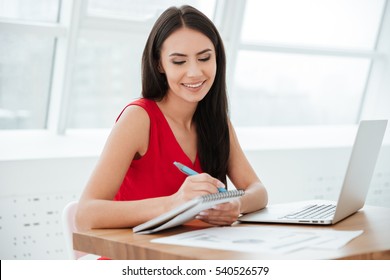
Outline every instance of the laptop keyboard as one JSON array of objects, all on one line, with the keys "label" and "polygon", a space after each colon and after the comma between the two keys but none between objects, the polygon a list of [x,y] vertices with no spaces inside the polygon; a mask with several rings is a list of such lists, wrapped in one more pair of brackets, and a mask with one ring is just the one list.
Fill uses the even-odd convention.
[{"label": "laptop keyboard", "polygon": [[282,219],[326,219],[333,216],[335,212],[336,206],[331,204],[326,204],[324,205],[310,205],[304,208],[289,214],[285,215]]}]

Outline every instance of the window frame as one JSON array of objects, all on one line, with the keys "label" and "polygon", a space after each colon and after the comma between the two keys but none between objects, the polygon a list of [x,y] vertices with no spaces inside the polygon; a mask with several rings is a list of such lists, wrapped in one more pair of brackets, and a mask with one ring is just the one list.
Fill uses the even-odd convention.
[{"label": "window frame", "polygon": [[[355,50],[331,48],[310,47],[299,45],[276,44],[256,43],[246,43],[241,41],[241,32],[247,0],[241,1],[229,1],[225,2],[222,8],[225,12],[219,14],[219,17],[216,17],[217,23],[228,46],[227,50],[228,60],[228,68],[227,72],[228,88],[233,89],[234,78],[238,55],[240,51],[268,52],[272,53],[295,54],[314,55],[338,57],[359,58],[365,58],[370,60],[370,63],[357,114],[355,117],[355,125],[365,116],[363,114],[368,92],[373,66],[375,62],[386,60],[387,54],[378,49],[378,43],[383,33],[384,23],[386,16],[390,18],[388,0],[384,0],[383,8],[373,50],[369,51],[365,50]],[[238,20],[236,22],[230,21],[233,16]]]}]

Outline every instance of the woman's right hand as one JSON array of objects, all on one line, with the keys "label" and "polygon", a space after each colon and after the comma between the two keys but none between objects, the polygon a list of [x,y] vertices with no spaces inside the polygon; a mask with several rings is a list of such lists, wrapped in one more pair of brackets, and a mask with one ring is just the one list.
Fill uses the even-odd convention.
[{"label": "woman's right hand", "polygon": [[180,205],[198,196],[215,193],[219,192],[218,191],[218,187],[225,188],[224,184],[217,179],[213,177],[206,173],[202,173],[196,175],[188,176],[183,183],[178,191],[173,195],[172,194],[172,199],[173,207]]}]

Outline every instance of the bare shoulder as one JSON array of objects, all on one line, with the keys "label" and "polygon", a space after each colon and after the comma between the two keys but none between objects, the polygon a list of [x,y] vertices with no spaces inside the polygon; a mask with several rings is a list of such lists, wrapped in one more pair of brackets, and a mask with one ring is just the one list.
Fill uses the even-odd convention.
[{"label": "bare shoulder", "polygon": [[148,145],[149,140],[150,120],[148,113],[140,106],[133,105],[127,107],[122,113],[120,117],[114,126],[110,135],[111,140],[117,145],[121,146],[125,150],[132,151],[132,153],[138,153],[142,155],[146,152]]},{"label": "bare shoulder", "polygon": [[122,113],[114,126],[113,130],[120,130],[121,133],[134,135],[136,133],[149,132],[150,124],[150,119],[148,114],[143,107],[132,105],[127,107],[126,107]]},{"label": "bare shoulder", "polygon": [[127,125],[131,126],[138,125],[143,125],[145,124],[150,125],[150,121],[149,116],[145,109],[139,106],[135,105],[130,105],[132,106],[127,106],[122,113],[120,117],[117,122],[118,124],[123,125]]}]

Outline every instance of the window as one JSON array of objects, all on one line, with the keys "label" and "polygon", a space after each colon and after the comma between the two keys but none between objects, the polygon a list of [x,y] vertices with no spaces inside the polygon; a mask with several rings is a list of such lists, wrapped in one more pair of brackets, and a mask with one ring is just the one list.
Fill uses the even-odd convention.
[{"label": "window", "polygon": [[48,111],[48,105],[53,54],[55,43],[54,38],[42,38],[36,35],[18,35],[6,32],[0,33],[0,68],[0,128],[7,129],[43,129],[46,125],[46,119]]},{"label": "window", "polygon": [[43,27],[42,23],[57,23],[59,11],[59,1],[45,0],[36,1],[30,0],[19,1],[5,0],[0,0],[0,115],[0,129],[44,129],[46,125],[50,95],[50,86],[54,52],[56,43],[56,37],[41,32],[56,28],[53,26],[47,26]]},{"label": "window", "polygon": [[60,0],[0,0],[0,18],[28,21],[47,22],[57,22],[59,13]]},{"label": "window", "polygon": [[208,17],[213,18],[216,1],[185,0],[150,0],[146,2],[139,0],[126,1],[122,0],[83,0],[79,1],[41,0],[0,0],[0,129],[47,129],[53,127],[55,131],[63,133],[68,129],[110,128],[121,109],[134,98],[141,95],[141,54],[149,32],[157,16],[169,6],[192,5],[204,12]]},{"label": "window", "polygon": [[376,39],[385,1],[379,0],[330,0],[326,1],[310,0],[297,0],[293,1],[283,0],[265,1],[267,0],[248,0],[246,5],[241,38],[243,43],[269,43],[286,45],[307,46],[314,46],[322,48],[330,48],[366,50],[372,50],[375,46]]},{"label": "window", "polygon": [[[166,0],[82,0],[78,1],[42,0],[0,0],[0,129],[46,129],[63,133],[68,129],[111,128],[122,107],[141,94],[141,54],[148,34],[157,16],[169,6],[189,4],[198,8],[215,21],[223,37],[227,51],[229,94],[232,121],[237,126],[275,126],[353,124],[362,116],[363,105],[367,100],[368,82],[373,75],[372,66],[374,62],[383,61],[377,42],[387,0],[331,0],[327,1],[311,0],[244,0],[240,1]],[[376,110],[377,96],[370,94],[371,111]],[[375,71],[375,81],[382,81],[381,74]]]},{"label": "window", "polygon": [[315,56],[298,54],[246,51],[240,51],[237,60],[236,72],[235,89],[232,103],[233,107],[232,114],[241,126],[296,125],[306,125],[352,123],[356,120],[370,64],[370,59],[342,57]]},{"label": "window", "polygon": [[375,47],[385,2],[381,0],[364,0],[358,1],[348,0],[316,1],[304,0],[290,1],[286,0],[266,1],[248,0],[245,7],[242,26],[234,68],[234,81],[230,98],[233,122],[238,126],[303,125],[351,124],[356,122],[359,118],[372,62],[375,58]]},{"label": "window", "polygon": [[75,65],[72,77],[70,101],[69,114],[67,127],[72,128],[100,128],[111,127],[120,111],[131,99],[140,96],[140,60],[141,54],[140,50],[143,46],[138,46],[137,42],[143,42],[145,38],[139,38],[133,42],[130,38],[136,37],[131,35],[127,36],[128,40],[124,40],[119,37],[112,38],[114,39],[95,37],[81,34],[77,43],[77,52]]},{"label": "window", "polygon": [[145,0],[130,0],[132,1],[114,0],[110,1],[104,0],[89,0],[87,11],[88,15],[91,16],[103,17],[120,19],[131,20],[140,20],[138,21],[153,19],[169,6],[191,5],[197,8],[207,15],[209,18],[213,18],[215,6],[215,1],[207,1],[191,0],[187,1],[179,0],[148,0],[146,3]]}]

